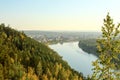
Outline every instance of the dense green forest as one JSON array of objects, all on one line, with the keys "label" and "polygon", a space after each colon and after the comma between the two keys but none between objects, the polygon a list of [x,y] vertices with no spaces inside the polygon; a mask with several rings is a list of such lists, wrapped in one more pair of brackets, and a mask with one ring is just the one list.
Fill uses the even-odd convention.
[{"label": "dense green forest", "polygon": [[91,39],[84,39],[80,40],[78,46],[81,48],[83,48],[81,49],[88,53],[93,54],[97,56],[99,55],[97,52],[96,43],[96,39],[94,37],[93,39],[89,38]]},{"label": "dense green forest", "polygon": [[67,63],[68,62],[63,61],[61,56],[58,55],[55,51],[51,50],[48,46],[38,42],[38,41],[35,40],[28,37],[23,33],[25,32],[20,32],[10,28],[9,26],[4,26],[6,25],[2,24],[0,26],[0,80],[81,80],[86,79],[81,75],[83,74],[79,73],[71,68]]},{"label": "dense green forest", "polygon": [[[98,53],[97,46],[97,39],[83,39],[85,40],[80,40],[78,46],[83,50],[89,54],[92,54],[98,57],[99,57],[100,54]],[[120,64],[120,60],[119,62],[117,60],[117,64],[118,63]],[[119,60],[120,59],[120,55],[117,56],[119,56]]]}]

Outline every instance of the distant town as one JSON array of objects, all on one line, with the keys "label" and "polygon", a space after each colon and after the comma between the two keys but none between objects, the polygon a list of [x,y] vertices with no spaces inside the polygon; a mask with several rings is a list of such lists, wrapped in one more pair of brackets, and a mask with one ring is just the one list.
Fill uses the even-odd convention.
[{"label": "distant town", "polygon": [[78,41],[82,39],[95,38],[99,38],[97,37],[101,35],[101,33],[99,32],[60,32],[46,31],[24,31],[26,35],[27,35],[32,38],[33,38],[38,41],[44,43],[52,44],[50,43],[54,44],[52,43],[57,43],[60,42],[58,43],[69,42]]}]

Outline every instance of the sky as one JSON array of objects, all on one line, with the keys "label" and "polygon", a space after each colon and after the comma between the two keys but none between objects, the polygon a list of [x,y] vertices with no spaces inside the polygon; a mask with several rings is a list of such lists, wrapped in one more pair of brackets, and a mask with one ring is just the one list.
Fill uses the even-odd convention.
[{"label": "sky", "polygon": [[109,11],[110,15],[114,20],[116,24],[120,22],[120,0],[0,0],[0,23],[5,23],[6,25],[10,25],[10,27],[11,27],[18,30],[47,30],[55,31],[53,30],[60,31],[101,31],[101,27],[103,24],[103,20],[106,16]]}]

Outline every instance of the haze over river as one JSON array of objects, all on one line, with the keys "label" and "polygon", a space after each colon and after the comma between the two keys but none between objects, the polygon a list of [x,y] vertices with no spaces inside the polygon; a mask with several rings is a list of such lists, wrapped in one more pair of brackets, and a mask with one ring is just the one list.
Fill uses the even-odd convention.
[{"label": "haze over river", "polygon": [[58,54],[64,58],[62,59],[68,62],[68,63],[71,67],[79,72],[82,72],[84,76],[91,75],[92,74],[92,70],[90,69],[94,68],[92,66],[92,61],[94,61],[98,58],[92,54],[89,54],[84,51],[80,48],[79,49],[78,42],[68,42],[66,43],[60,44],[60,43],[49,45],[50,48],[57,52],[58,52]]}]

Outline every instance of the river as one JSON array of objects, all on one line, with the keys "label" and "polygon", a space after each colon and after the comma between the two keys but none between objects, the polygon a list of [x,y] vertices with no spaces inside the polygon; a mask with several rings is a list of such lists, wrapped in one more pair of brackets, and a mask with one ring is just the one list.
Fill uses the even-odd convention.
[{"label": "river", "polygon": [[92,61],[94,61],[98,58],[92,54],[89,54],[85,52],[80,48],[78,46],[78,42],[68,42],[66,43],[60,44],[60,43],[49,45],[49,47],[55,51],[61,56],[64,58],[62,59],[68,62],[68,63],[71,67],[72,68],[79,72],[82,72],[84,76],[91,75],[92,74],[92,70],[91,69],[93,68],[92,63]]}]

